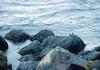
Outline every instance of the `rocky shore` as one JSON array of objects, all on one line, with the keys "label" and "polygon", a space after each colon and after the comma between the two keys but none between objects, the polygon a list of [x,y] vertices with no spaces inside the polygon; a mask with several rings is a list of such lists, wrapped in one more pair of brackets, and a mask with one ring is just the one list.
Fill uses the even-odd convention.
[{"label": "rocky shore", "polygon": [[17,70],[100,70],[100,46],[97,47],[91,50],[87,51],[84,50],[86,46],[85,42],[78,36],[72,33],[67,36],[59,36],[57,35],[52,31],[45,29],[40,31],[36,34],[34,35],[30,35],[25,32],[22,30],[16,29],[12,29],[14,30],[9,31],[4,37],[0,36],[0,70],[12,70],[12,65],[10,65],[6,62],[8,62],[7,57],[5,54],[6,51],[9,47],[7,42],[5,41],[7,40],[15,44],[20,43],[22,43],[28,40],[29,40],[32,42],[26,46],[25,46],[19,50],[18,54],[22,55],[21,56],[20,60],[19,58],[20,63],[16,69]]}]

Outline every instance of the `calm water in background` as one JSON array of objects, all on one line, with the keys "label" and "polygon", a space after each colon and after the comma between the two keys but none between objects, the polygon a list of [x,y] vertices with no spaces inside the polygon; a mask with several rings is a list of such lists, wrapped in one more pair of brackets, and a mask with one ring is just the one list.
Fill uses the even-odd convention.
[{"label": "calm water in background", "polygon": [[[54,31],[55,34],[60,35],[68,35],[69,33],[73,33],[81,37],[87,45],[86,50],[88,49],[89,50],[96,46],[100,45],[100,0],[0,0],[0,35],[4,36],[9,30],[17,28],[18,29],[22,29],[26,32],[30,34],[30,35],[33,34],[37,33],[39,30],[44,29],[49,29],[53,31]],[[26,43],[16,45],[8,41],[7,41],[9,44],[9,48],[7,52],[8,59],[8,63],[14,64],[13,65],[13,70],[15,70],[15,69],[18,64],[20,62],[16,60],[20,58],[21,57],[17,53],[21,48],[31,42],[29,41],[24,42]]]}]

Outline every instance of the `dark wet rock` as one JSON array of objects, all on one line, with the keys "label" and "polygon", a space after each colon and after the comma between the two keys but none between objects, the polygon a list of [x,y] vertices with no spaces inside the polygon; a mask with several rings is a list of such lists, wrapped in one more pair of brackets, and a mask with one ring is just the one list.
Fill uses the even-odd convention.
[{"label": "dark wet rock", "polygon": [[48,38],[44,39],[41,45],[45,48],[50,47],[51,48],[55,48],[58,44],[59,42],[68,37],[66,36],[49,36],[51,37],[46,37]]},{"label": "dark wet rock", "polygon": [[4,51],[3,52],[7,50],[8,48],[8,44],[5,39],[1,36],[0,37],[0,50]]},{"label": "dark wet rock", "polygon": [[79,57],[77,56],[79,55],[76,55],[60,47],[56,47],[56,48],[52,50],[41,60],[36,69],[37,70],[68,70],[69,69],[70,70],[70,67],[74,67],[75,68],[76,66],[76,69],[82,68],[80,69],[85,70],[85,64],[87,64],[87,61]]},{"label": "dark wet rock", "polygon": [[0,53],[0,70],[7,70],[7,58],[1,50]]},{"label": "dark wet rock", "polygon": [[24,47],[18,52],[20,55],[24,55],[29,54],[38,55],[41,51],[43,48],[40,43],[41,42],[39,42],[35,40],[36,41],[34,41],[28,45]]},{"label": "dark wet rock", "polygon": [[91,61],[96,60],[100,60],[100,52],[94,51],[83,51],[78,55],[81,57],[86,60]]},{"label": "dark wet rock", "polygon": [[38,33],[30,37],[31,42],[32,41],[37,40],[41,43],[43,40],[49,36],[54,36],[54,33],[52,31],[44,29],[44,30],[39,31]]},{"label": "dark wet rock", "polygon": [[36,70],[37,64],[38,66],[39,61],[24,61],[26,62],[21,62],[18,66],[16,70]]},{"label": "dark wet rock", "polygon": [[94,50],[100,52],[100,46],[96,47],[95,46]]},{"label": "dark wet rock", "polygon": [[8,70],[12,70],[12,65],[10,63],[7,67]]},{"label": "dark wet rock", "polygon": [[16,29],[14,29],[12,30],[5,35],[5,37],[6,39],[11,41],[15,43],[25,42],[28,38],[29,39],[30,36],[22,30]]},{"label": "dark wet rock", "polygon": [[19,61],[23,62],[26,61],[37,61],[42,60],[37,56],[32,55],[34,54],[27,54],[29,55],[25,55],[20,58]]},{"label": "dark wet rock", "polygon": [[73,34],[72,35],[66,36],[53,36],[46,38],[42,43],[43,48],[44,47],[48,47],[55,48],[57,46],[59,46],[67,50],[68,50],[73,53],[77,54],[82,51],[83,51],[86,45],[85,44],[81,39],[81,38]]},{"label": "dark wet rock", "polygon": [[86,70],[86,68],[79,65],[73,64],[71,64],[67,70]]},{"label": "dark wet rock", "polygon": [[73,53],[77,54],[82,51],[83,51],[86,45],[85,44],[80,37],[77,36],[73,34],[71,35],[69,35],[68,38],[63,39],[65,40],[60,41],[58,45],[64,48],[65,49],[66,49]]},{"label": "dark wet rock", "polygon": [[53,49],[54,48],[45,48],[40,52],[39,57],[43,58],[46,54],[49,54],[47,53]]}]

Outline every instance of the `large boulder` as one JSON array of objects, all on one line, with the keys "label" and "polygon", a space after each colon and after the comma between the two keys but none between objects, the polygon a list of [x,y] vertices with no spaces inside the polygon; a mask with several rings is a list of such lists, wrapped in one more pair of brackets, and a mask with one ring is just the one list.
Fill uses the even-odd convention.
[{"label": "large boulder", "polygon": [[49,53],[47,52],[49,52],[54,48],[45,48],[40,52],[39,57],[42,58],[47,54]]},{"label": "large boulder", "polygon": [[36,41],[34,41],[28,45],[24,47],[18,52],[20,55],[24,55],[29,54],[38,55],[41,51],[43,48],[40,43],[41,42],[39,42],[35,40]]},{"label": "large boulder", "polygon": [[54,33],[52,31],[44,29],[44,30],[39,31],[38,33],[30,37],[31,42],[32,41],[37,40],[41,43],[43,40],[49,36],[54,36]]},{"label": "large boulder", "polygon": [[77,54],[82,51],[83,51],[86,45],[85,44],[81,39],[81,38],[73,34],[72,35],[66,36],[53,36],[46,38],[42,43],[42,45],[45,49],[46,47],[55,48],[57,46],[59,46],[67,50],[68,50],[73,53]]},{"label": "large boulder", "polygon": [[52,50],[41,60],[36,69],[37,70],[86,70],[85,67],[85,66],[87,63],[87,61],[81,58],[77,55],[70,52],[60,47],[56,47],[56,48]]},{"label": "large boulder", "polygon": [[0,70],[7,70],[7,58],[1,50],[0,53]]},{"label": "large boulder", "polygon": [[39,56],[42,58],[43,57],[47,54],[48,54],[49,50],[50,51],[57,46],[60,41],[68,37],[66,36],[50,36],[45,39],[44,40],[41,45],[45,48],[41,51],[41,52]]},{"label": "large boulder", "polygon": [[79,53],[79,56],[86,60],[90,61],[99,60],[100,60],[100,52],[94,51],[81,51],[83,52]]},{"label": "large boulder", "polygon": [[81,38],[76,35],[72,34],[73,35],[69,35],[68,38],[66,38],[58,43],[59,46],[63,47],[63,48],[68,50],[73,53],[77,54],[82,51],[83,51],[86,45]]},{"label": "large boulder", "polygon": [[25,42],[26,40],[30,38],[30,36],[22,30],[18,29],[14,29],[12,30],[5,35],[5,37],[6,39],[11,41],[15,43]]},{"label": "large boulder", "polygon": [[24,61],[26,62],[21,62],[18,66],[16,70],[36,70],[37,64],[38,66],[39,61]]},{"label": "large boulder", "polygon": [[41,44],[44,48],[49,48],[47,47],[54,48],[58,45],[59,42],[67,38],[67,36],[50,36],[46,38],[46,40],[45,38]]},{"label": "large boulder", "polygon": [[7,50],[8,48],[8,44],[5,39],[1,36],[0,37],[0,50],[4,51],[3,52]]}]

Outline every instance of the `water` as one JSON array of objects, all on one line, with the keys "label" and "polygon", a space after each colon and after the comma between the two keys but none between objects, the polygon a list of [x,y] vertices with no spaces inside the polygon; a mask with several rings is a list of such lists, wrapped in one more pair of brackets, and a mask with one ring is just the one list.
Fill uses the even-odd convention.
[{"label": "water", "polygon": [[[30,35],[33,34],[37,33],[39,30],[44,29],[49,29],[53,31],[57,35],[69,35],[67,34],[72,33],[76,34],[82,38],[87,45],[86,50],[90,50],[94,48],[96,46],[100,45],[99,43],[100,41],[100,0],[0,0],[0,35],[4,36],[9,30],[17,28],[18,29],[22,29],[26,32],[30,34]],[[19,63],[18,58],[20,58],[20,55],[16,53],[21,49],[21,48],[31,42],[29,41],[27,41],[23,44],[16,45],[8,41],[7,41],[9,44],[9,48],[7,52],[8,59],[8,63],[14,64],[13,65],[13,70],[15,70],[16,67]]]}]

